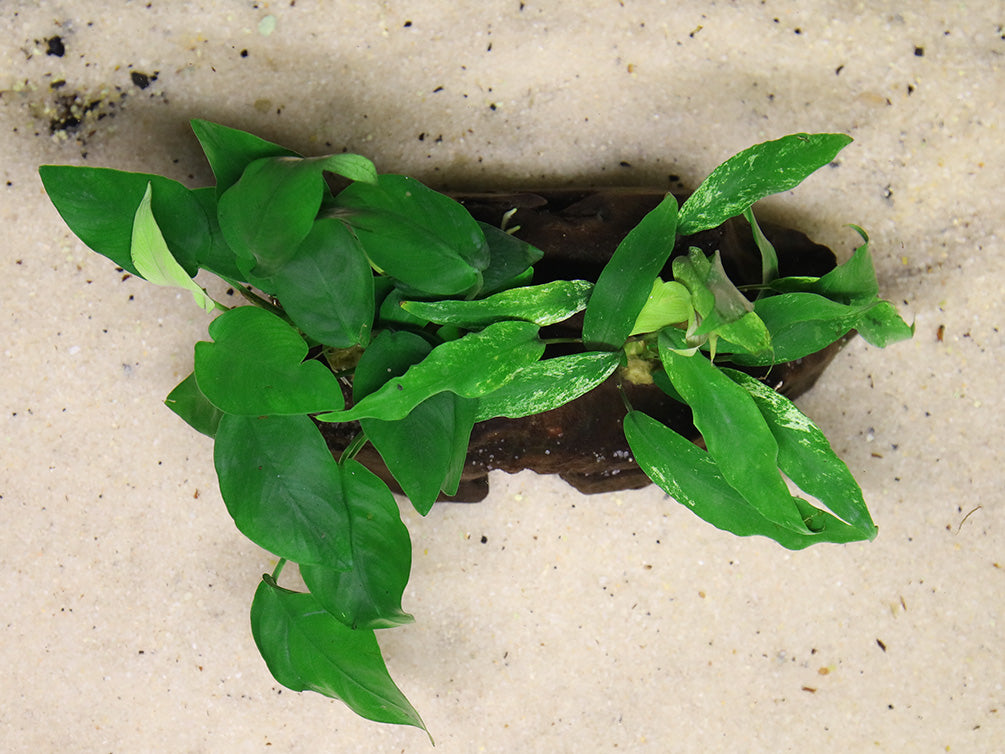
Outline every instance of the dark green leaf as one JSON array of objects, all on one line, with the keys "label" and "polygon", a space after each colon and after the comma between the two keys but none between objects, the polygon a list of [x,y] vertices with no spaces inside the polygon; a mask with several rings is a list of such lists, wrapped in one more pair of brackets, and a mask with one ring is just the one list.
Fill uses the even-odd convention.
[{"label": "dark green leaf", "polygon": [[277,295],[285,311],[304,333],[322,343],[337,348],[343,348],[358,344],[366,345],[369,340],[374,314],[374,295],[373,274],[362,248],[354,235],[340,221],[330,218],[320,218],[289,261],[275,275],[272,281]]},{"label": "dark green leaf", "polygon": [[377,629],[412,623],[414,618],[401,610],[402,593],[408,581],[411,562],[411,546],[408,530],[402,522],[394,497],[384,482],[356,461],[348,460],[342,465],[341,472],[351,534],[352,568],[346,571],[315,565],[300,565],[300,571],[306,585],[321,605],[341,622],[352,629]]},{"label": "dark green leaf", "polygon": [[[362,428],[413,505],[422,516],[427,514],[442,490],[450,494],[456,493],[474,421],[475,401],[449,392],[442,392],[431,396],[417,405],[404,418],[394,421],[366,418],[360,420]],[[407,332],[385,332],[376,338],[362,356],[354,374],[354,399],[358,401],[376,390],[386,382],[399,377],[428,354],[431,348],[421,336]]]},{"label": "dark green leaf", "polygon": [[389,381],[348,410],[318,416],[318,420],[342,422],[365,418],[377,418],[387,420],[401,419],[426,398],[443,391],[450,391],[465,397],[476,398],[489,393],[503,385],[520,369],[538,360],[544,351],[544,344],[537,336],[537,326],[526,322],[506,321],[493,324],[478,333],[471,333],[459,339],[439,345],[421,362],[411,367],[400,377]]},{"label": "dark green leaf", "polygon": [[222,497],[238,529],[253,542],[279,556],[304,564],[317,564],[339,569],[352,567],[351,532],[343,476],[316,425],[306,415],[249,417],[226,414],[221,418],[215,439],[214,460]]},{"label": "dark green leaf", "polygon": [[719,226],[729,218],[739,215],[760,199],[795,187],[816,170],[832,161],[839,151],[853,140],[844,134],[804,134],[800,133],[755,145],[733,156],[717,167],[681,207],[677,233],[685,236]]},{"label": "dark green leaf", "polygon": [[[869,309],[879,304],[846,305],[834,302],[816,294],[796,292],[762,298],[755,302],[755,311],[764,323],[771,336],[772,352],[760,355],[742,354],[730,355],[730,360],[743,365],[766,365],[794,360],[819,351],[843,336],[859,322]],[[728,349],[720,348],[723,354]]]},{"label": "dark green leaf", "polygon": [[134,216],[148,185],[152,183],[152,210],[172,255],[191,277],[197,273],[197,259],[204,256],[211,241],[207,218],[200,203],[189,189],[177,182],[161,176],[99,168],[72,166],[42,165],[38,170],[45,189],[60,215],[72,231],[91,249],[105,256],[130,273],[139,275],[131,259],[130,248]]},{"label": "dark green leaf", "polygon": [[251,623],[254,639],[271,673],[279,683],[295,691],[311,690],[342,701],[361,717],[379,722],[411,725],[426,730],[420,717],[389,676],[373,630],[351,630],[324,610],[311,594],[292,592],[281,588],[268,576],[264,576],[251,606]]},{"label": "dark green leaf", "polygon": [[668,194],[655,209],[649,212],[619,245],[599,276],[585,313],[582,338],[589,348],[600,350],[618,350],[624,345],[652,289],[653,280],[657,277],[673,249],[676,237],[677,203],[673,195]]},{"label": "dark green leaf", "polygon": [[695,427],[700,431],[712,458],[729,484],[735,489],[763,516],[772,522],[804,534],[805,526],[778,469],[778,446],[758,408],[747,391],[737,385],[700,353],[689,356],[680,355],[673,350],[674,346],[665,331],[660,334],[659,347],[661,361],[674,388],[691,408]]},{"label": "dark green leaf", "polygon": [[431,322],[439,324],[454,324],[470,329],[478,328],[503,319],[517,319],[533,322],[541,327],[563,321],[586,307],[593,287],[590,282],[579,280],[561,280],[540,285],[516,288],[500,292],[486,298],[472,301],[447,300],[431,302],[417,301],[404,301],[400,304],[407,312]]},{"label": "dark green leaf", "polygon": [[540,413],[557,408],[585,394],[608,378],[619,365],[621,352],[604,351],[568,355],[539,361],[524,367],[500,388],[479,398],[476,422],[502,416],[516,418]]},{"label": "dark green leaf", "polygon": [[229,310],[209,324],[209,333],[215,342],[198,342],[195,347],[195,373],[199,388],[212,403],[225,413],[252,416],[301,414],[343,408],[344,400],[336,378],[320,361],[303,361],[309,348],[297,331],[276,315],[256,307],[246,306]]},{"label": "dark green leaf", "polygon": [[214,438],[223,413],[209,402],[201,392],[196,382],[194,373],[190,373],[187,377],[172,390],[165,400],[165,405],[198,432]]},{"label": "dark green leaf", "polygon": [[480,226],[460,204],[410,178],[396,175],[380,175],[376,184],[354,183],[342,191],[336,199],[338,216],[350,223],[375,267],[414,290],[436,295],[457,295],[476,289],[481,283],[481,271],[489,263],[488,246]]},{"label": "dark green leaf", "polygon": [[778,444],[780,468],[800,489],[816,498],[847,523],[862,532],[864,538],[873,539],[877,530],[870,516],[859,486],[845,464],[833,451],[822,431],[789,400],[754,378],[734,370],[722,370],[728,377],[748,391],[760,410]]},{"label": "dark green leaf", "polygon": [[638,411],[631,411],[624,420],[624,432],[635,459],[648,476],[669,495],[704,520],[718,528],[742,536],[760,535],[773,539],[786,548],[797,550],[819,542],[846,542],[864,539],[862,533],[824,512],[819,511],[798,498],[792,499],[799,514],[809,524],[801,533],[768,520],[728,483],[710,455],[656,420]]},{"label": "dark green leaf", "polygon": [[243,274],[237,263],[238,261],[235,253],[226,242],[220,230],[217,218],[217,199],[215,190],[212,186],[193,190],[192,194],[200,204],[207,216],[210,241],[202,250],[196,262],[200,268],[214,273],[233,284],[243,280]]},{"label": "dark green leaf", "polygon": [[255,261],[254,273],[262,277],[270,277],[288,261],[311,230],[327,188],[323,175],[324,171],[334,172],[358,181],[377,180],[372,163],[359,155],[340,154],[324,157],[303,158],[287,157],[266,157],[255,160],[246,167],[239,180],[220,196],[218,210],[219,225],[226,241],[239,257]]},{"label": "dark green leaf", "polygon": [[191,119],[190,125],[200,143],[216,179],[215,195],[218,197],[238,180],[247,166],[255,160],[267,157],[300,157],[297,153],[246,132],[201,119]]},{"label": "dark green leaf", "polygon": [[856,226],[852,226],[859,234],[864,242],[854,253],[850,259],[824,275],[813,285],[805,289],[841,303],[852,304],[871,302],[878,296],[879,288],[869,248],[869,239],[864,230]]},{"label": "dark green leaf", "polygon": [[479,222],[489,248],[489,263],[482,273],[482,289],[478,295],[483,297],[508,288],[543,257],[544,252],[521,239],[490,224]]}]

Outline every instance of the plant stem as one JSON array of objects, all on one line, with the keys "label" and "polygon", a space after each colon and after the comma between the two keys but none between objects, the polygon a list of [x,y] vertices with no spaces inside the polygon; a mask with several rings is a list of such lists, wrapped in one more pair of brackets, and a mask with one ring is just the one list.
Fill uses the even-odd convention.
[{"label": "plant stem", "polygon": [[278,582],[278,579],[287,561],[285,558],[280,558],[272,574],[272,578],[274,582]]},{"label": "plant stem", "polygon": [[346,447],[340,457],[339,464],[343,464],[346,460],[353,459],[366,443],[368,439],[363,431],[358,433]]}]

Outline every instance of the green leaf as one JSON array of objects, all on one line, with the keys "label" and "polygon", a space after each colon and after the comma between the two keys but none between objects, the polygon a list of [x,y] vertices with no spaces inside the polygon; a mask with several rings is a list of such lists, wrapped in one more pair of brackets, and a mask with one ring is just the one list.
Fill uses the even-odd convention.
[{"label": "green leaf", "polygon": [[376,184],[353,183],[336,197],[337,215],[351,225],[375,267],[411,289],[435,295],[457,295],[476,289],[482,282],[480,271],[489,264],[488,246],[481,228],[462,205],[408,177],[384,174],[378,177]]},{"label": "green leaf", "polygon": [[318,420],[342,422],[365,418],[375,418],[387,420],[401,419],[426,398],[446,390],[468,398],[476,398],[491,392],[505,383],[521,368],[538,360],[544,351],[544,344],[537,336],[537,326],[526,322],[506,321],[493,324],[478,333],[470,333],[459,339],[438,345],[425,359],[410,368],[400,377],[389,381],[348,410],[318,416]]},{"label": "green leaf", "polygon": [[148,183],[146,190],[135,213],[131,239],[130,255],[136,270],[146,280],[156,285],[181,288],[191,293],[196,303],[208,313],[215,311],[218,305],[189,275],[173,257],[158,226],[151,208],[151,184]]},{"label": "green leaf", "polygon": [[405,311],[431,322],[439,324],[454,324],[470,329],[483,327],[496,321],[507,319],[517,319],[532,322],[540,326],[550,325],[563,321],[586,307],[593,287],[591,283],[581,280],[561,280],[534,286],[522,287],[503,291],[483,299],[468,301],[445,300],[432,302],[414,301],[404,301],[400,304]]},{"label": "green leaf", "polygon": [[246,132],[201,119],[191,119],[190,125],[200,143],[216,179],[215,195],[218,197],[238,180],[247,166],[255,160],[268,157],[300,157],[295,152]]},{"label": "green leaf", "polygon": [[172,390],[165,400],[166,406],[193,428],[201,433],[214,438],[223,413],[209,402],[199,389],[193,372]]},{"label": "green leaf", "polygon": [[295,329],[271,312],[251,305],[228,310],[209,325],[209,333],[215,342],[198,342],[195,347],[195,374],[199,388],[211,403],[226,413],[251,416],[302,414],[343,408],[344,399],[337,380],[327,367],[315,360],[304,361],[309,348]]},{"label": "green leaf", "polygon": [[822,431],[789,400],[751,376],[734,370],[724,369],[724,373],[748,392],[761,412],[778,444],[780,469],[804,491],[823,503],[837,516],[861,532],[864,538],[873,539],[877,532],[866,505],[860,488],[846,465],[834,452]]},{"label": "green leaf", "polygon": [[294,691],[310,690],[342,701],[359,716],[378,722],[410,725],[426,730],[420,717],[389,676],[373,630],[351,630],[325,611],[311,594],[293,592],[280,588],[271,577],[266,575],[256,591],[251,610],[251,626],[254,639],[271,673],[278,682]]},{"label": "green leaf", "polygon": [[770,332],[772,351],[766,354],[737,354],[730,356],[730,360],[738,364],[749,365],[768,365],[797,359],[819,351],[840,338],[853,328],[870,310],[881,302],[852,305],[836,303],[816,294],[796,292],[762,298],[755,302],[755,311]]},{"label": "green leaf", "polygon": [[359,155],[341,154],[315,158],[269,157],[257,159],[248,165],[238,181],[219,197],[218,220],[224,238],[240,257],[255,261],[254,274],[268,278],[277,272],[295,253],[312,228],[326,190],[323,172],[329,171],[360,181],[377,180],[372,163]]},{"label": "green leaf", "polygon": [[411,562],[411,545],[408,531],[400,518],[398,507],[390,490],[378,477],[354,460],[348,460],[340,467],[349,522],[352,557],[352,568],[346,571],[315,565],[300,565],[300,571],[306,585],[321,605],[341,622],[352,629],[377,629],[412,623],[414,618],[401,610],[402,593],[408,581]]},{"label": "green leaf", "polygon": [[808,134],[800,133],[755,145],[731,157],[715,169],[681,207],[677,234],[685,236],[718,226],[730,218],[739,215],[760,199],[795,187],[816,170],[832,161],[839,151],[852,141],[851,137],[841,134]]},{"label": "green leaf", "polygon": [[544,252],[523,240],[490,224],[478,222],[489,248],[489,264],[483,271],[482,289],[478,295],[483,297],[510,287],[537,262],[543,257]]},{"label": "green leaf", "polygon": [[721,470],[709,454],[658,421],[639,411],[630,411],[624,420],[624,432],[634,458],[646,474],[665,492],[701,518],[716,527],[740,536],[761,535],[772,539],[788,549],[798,550],[819,542],[847,542],[865,539],[861,532],[796,498],[794,503],[808,525],[801,533],[768,520],[725,480]]},{"label": "green leaf", "polygon": [[855,324],[855,330],[871,345],[882,348],[893,343],[908,339],[914,336],[915,325],[909,325],[902,319],[894,306],[886,301],[880,301],[873,306],[867,309]]},{"label": "green leaf", "polygon": [[[361,427],[412,504],[421,515],[427,515],[442,490],[454,495],[459,482],[474,421],[476,401],[448,392],[440,392],[422,401],[404,417],[394,421],[366,418],[360,420]],[[414,333],[385,331],[374,340],[361,357],[354,374],[354,400],[358,401],[378,389],[389,380],[398,378],[430,352],[431,346],[422,338]]]},{"label": "green leaf", "polygon": [[737,385],[700,353],[684,357],[673,350],[674,344],[664,330],[660,335],[659,348],[661,362],[675,390],[692,409],[694,424],[703,437],[709,452],[726,480],[735,489],[764,517],[779,525],[801,533],[806,529],[785,483],[778,470],[778,446],[762,415],[747,391]]},{"label": "green leaf", "polygon": [[522,368],[500,388],[479,398],[475,421],[480,422],[496,417],[518,418],[555,409],[585,394],[606,380],[616,370],[621,358],[621,352],[604,351],[574,354],[538,361]]},{"label": "green leaf", "polygon": [[360,243],[344,224],[332,218],[320,218],[289,261],[276,273],[272,280],[277,295],[285,311],[302,331],[319,342],[337,348],[345,348],[357,344],[365,345],[369,340],[375,309],[373,274]]},{"label": "green leaf", "polygon": [[632,330],[652,290],[652,282],[659,274],[674,247],[677,227],[677,202],[673,195],[668,194],[621,242],[599,276],[584,316],[583,339],[588,348],[599,350],[616,350],[622,347]]},{"label": "green leaf", "polygon": [[149,184],[153,186],[152,210],[172,255],[191,277],[197,273],[196,260],[204,255],[210,243],[208,220],[200,203],[189,189],[177,182],[161,176],[99,168],[72,166],[41,165],[39,171],[45,189],[57,210],[70,229],[91,249],[105,256],[130,273],[139,275],[132,261],[130,252],[135,212]]},{"label": "green leaf", "polygon": [[851,258],[824,275],[815,284],[805,289],[839,302],[849,304],[872,302],[878,297],[879,287],[869,248],[869,240],[865,231],[857,226],[851,226],[862,238],[864,243],[856,249]]},{"label": "green leaf", "polygon": [[238,529],[256,544],[279,556],[303,564],[316,564],[344,570],[352,567],[350,516],[347,509],[348,492],[341,472],[317,427],[307,415],[249,417],[226,414],[221,418],[215,439],[214,460],[222,497]]},{"label": "green leaf", "polygon": [[208,220],[209,243],[202,248],[196,262],[199,268],[212,272],[234,285],[243,279],[243,273],[238,265],[238,260],[235,253],[226,242],[220,229],[217,217],[217,196],[213,186],[193,190],[192,194],[199,203],[206,215]]}]

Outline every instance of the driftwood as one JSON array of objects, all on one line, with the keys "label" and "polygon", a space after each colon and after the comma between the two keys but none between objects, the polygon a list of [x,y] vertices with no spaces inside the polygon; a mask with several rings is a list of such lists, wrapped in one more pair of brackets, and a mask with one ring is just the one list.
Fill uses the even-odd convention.
[{"label": "driftwood", "polygon": [[[613,377],[589,393],[561,408],[521,419],[498,418],[475,425],[458,493],[442,500],[477,502],[488,494],[488,471],[497,470],[513,473],[527,468],[542,474],[556,474],[584,494],[645,487],[650,481],[633,460],[621,429],[625,407]],[[620,241],[662,198],[665,192],[639,189],[603,189],[586,191],[558,190],[457,196],[476,219],[499,226],[508,212],[508,227],[520,226],[514,234],[543,250],[546,256],[535,265],[535,284],[558,279],[584,279],[594,281]],[[746,221],[734,219],[715,229],[679,239],[673,255],[680,255],[693,245],[708,253],[718,249],[728,275],[738,286],[760,282],[761,261]],[[762,223],[762,229],[777,250],[781,275],[823,275],[837,264],[833,253],[797,231]],[[748,371],[791,399],[807,391],[844,344],[844,339],[811,356],[767,369]],[[688,408],[668,397],[655,386],[623,383],[632,406],[664,422],[692,441],[701,442]],[[358,431],[358,424],[320,424],[328,445],[337,456]],[[399,491],[376,451],[369,444],[355,457]],[[544,337],[579,336],[582,314],[545,330]],[[662,279],[671,279],[669,262]],[[546,356],[560,354],[555,347]]]}]

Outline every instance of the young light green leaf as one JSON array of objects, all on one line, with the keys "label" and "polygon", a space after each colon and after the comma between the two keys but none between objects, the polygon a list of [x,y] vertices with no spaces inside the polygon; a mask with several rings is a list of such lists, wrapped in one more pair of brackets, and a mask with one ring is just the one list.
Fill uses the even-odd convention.
[{"label": "young light green leaf", "polygon": [[195,347],[195,373],[199,389],[213,405],[226,413],[250,416],[303,414],[343,408],[344,399],[337,380],[328,368],[318,361],[305,359],[309,348],[297,331],[275,314],[257,307],[246,306],[229,310],[212,322],[208,331],[214,342],[198,342]]},{"label": "young light green leaf", "polygon": [[349,519],[352,567],[348,572],[317,565],[300,565],[300,572],[309,590],[323,607],[351,629],[372,629],[392,627],[413,622],[413,617],[401,610],[402,593],[408,581],[411,562],[411,544],[407,528],[401,521],[397,504],[386,484],[355,460],[347,460],[340,468]]},{"label": "young light green leaf", "polygon": [[482,282],[480,271],[489,264],[489,251],[482,229],[462,205],[409,177],[384,174],[374,184],[357,182],[344,189],[336,198],[335,214],[350,224],[374,266],[410,289],[436,295],[457,295],[476,289]]},{"label": "young light green leaf", "polygon": [[668,194],[621,242],[599,276],[584,316],[583,339],[587,347],[598,350],[617,350],[622,347],[633,328],[652,290],[652,282],[659,274],[674,247],[677,227],[677,202],[672,194]]},{"label": "young light green leaf", "polygon": [[318,416],[318,420],[343,422],[365,418],[390,420],[401,419],[425,399],[440,392],[450,391],[467,398],[476,398],[491,392],[507,382],[519,369],[538,360],[544,351],[544,345],[537,336],[537,325],[519,321],[505,321],[490,325],[483,330],[437,346],[425,359],[411,367],[400,377],[389,381],[348,410]]},{"label": "young light green leaf", "polygon": [[489,249],[489,264],[482,272],[482,288],[478,295],[483,297],[510,287],[536,263],[543,257],[544,252],[516,236],[490,224],[479,222]]},{"label": "young light green leaf", "polygon": [[223,413],[209,402],[199,389],[193,372],[172,390],[165,400],[166,406],[193,428],[201,433],[214,438]]},{"label": "young light green leaf", "polygon": [[694,312],[691,302],[691,295],[685,286],[675,281],[663,281],[657,276],[647,300],[635,323],[630,335],[655,332],[666,326],[687,321],[692,317]]},{"label": "young light green leaf", "polygon": [[139,275],[133,264],[130,252],[135,213],[148,185],[153,184],[152,210],[172,255],[190,276],[194,276],[198,270],[196,260],[204,256],[211,241],[207,218],[201,204],[186,186],[162,176],[92,167],[41,165],[39,173],[46,191],[57,210],[70,229],[91,249],[105,256],[130,273]]},{"label": "young light green leaf", "polygon": [[798,550],[820,542],[848,542],[866,539],[861,532],[796,498],[792,499],[807,526],[799,532],[768,520],[727,482],[720,469],[709,454],[658,421],[639,411],[631,411],[624,420],[624,432],[633,456],[641,468],[661,489],[701,518],[719,529],[741,536],[761,535],[774,540],[787,549]]},{"label": "young light green leaf", "polygon": [[723,369],[725,374],[749,393],[760,410],[778,444],[778,456],[780,469],[804,491],[823,503],[837,516],[860,531],[865,538],[873,539],[877,532],[866,505],[860,488],[846,465],[833,451],[822,431],[789,400],[753,377],[731,369]]},{"label": "young light green leaf", "polygon": [[[442,490],[450,494],[456,493],[474,421],[475,401],[450,392],[440,392],[422,401],[401,419],[391,421],[369,418],[360,419],[361,427],[412,504],[421,515],[427,515]],[[413,333],[384,331],[374,340],[361,357],[354,374],[354,400],[361,400],[388,381],[399,377],[430,353],[431,347],[423,338]]]},{"label": "young light green leaf", "polygon": [[201,119],[191,119],[190,125],[204,152],[216,179],[215,195],[218,197],[238,180],[247,166],[255,160],[268,157],[301,157],[298,153],[246,132]]},{"label": "young light green leaf", "polygon": [[483,327],[496,321],[507,319],[517,319],[532,322],[540,326],[550,325],[563,321],[586,307],[593,285],[583,280],[561,280],[534,286],[530,286],[507,290],[482,299],[470,301],[444,300],[431,302],[417,301],[403,301],[400,306],[411,314],[436,324],[452,324],[471,329]]},{"label": "young light green leaf", "polygon": [[342,701],[359,716],[378,722],[411,725],[426,731],[420,716],[394,683],[387,671],[373,630],[348,628],[323,609],[312,594],[292,592],[281,588],[267,574],[256,591],[251,610],[251,624],[253,637],[271,673],[280,684],[294,691],[310,690]]},{"label": "young light green leaf", "polygon": [[337,348],[368,343],[373,322],[375,305],[373,275],[364,251],[356,238],[344,224],[332,218],[319,218],[292,258],[276,272],[272,280],[277,295],[285,311],[303,332],[323,344]]},{"label": "young light green leaf", "polygon": [[144,279],[156,285],[181,288],[190,292],[196,303],[209,314],[218,308],[218,304],[197,284],[173,257],[161,233],[151,208],[151,184],[148,183],[146,190],[135,213],[130,246],[130,256],[137,271]]},{"label": "young light green leaf", "polygon": [[480,422],[496,417],[519,418],[555,409],[585,394],[608,378],[618,366],[621,356],[620,352],[603,351],[582,353],[557,357],[535,362],[522,368],[507,382],[498,389],[479,398],[475,421]]},{"label": "young light green leaf", "polygon": [[748,207],[742,214],[749,223],[756,246],[760,252],[762,264],[762,285],[770,285],[779,276],[779,264],[775,248],[763,233],[753,214],[752,207]]},{"label": "young light green leaf", "polygon": [[718,226],[730,218],[739,215],[758,200],[767,196],[792,189],[818,169],[832,161],[839,151],[852,141],[851,137],[841,134],[808,134],[801,133],[787,136],[750,147],[731,157],[715,169],[681,207],[678,234],[685,236]]},{"label": "young light green leaf", "polygon": [[214,459],[222,497],[238,529],[256,544],[277,555],[304,564],[317,564],[344,570],[352,568],[351,532],[345,485],[340,470],[317,427],[308,416],[241,416],[226,414],[221,418],[215,438]]},{"label": "young light green leaf", "polygon": [[778,470],[778,445],[749,393],[733,382],[700,353],[690,356],[682,356],[673,350],[675,345],[664,331],[660,334],[659,347],[661,362],[675,390],[692,409],[694,425],[701,433],[710,454],[724,477],[759,513],[772,522],[800,533],[805,533],[806,529],[785,483]]}]

